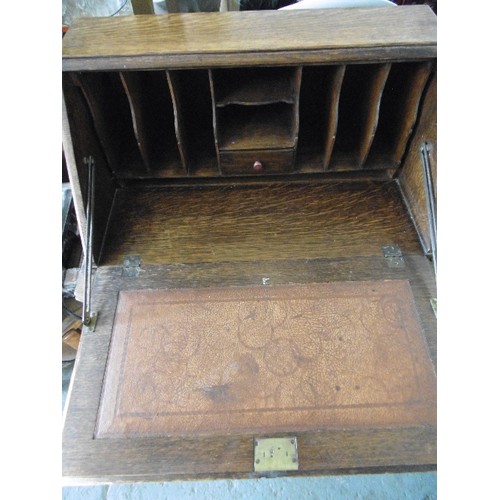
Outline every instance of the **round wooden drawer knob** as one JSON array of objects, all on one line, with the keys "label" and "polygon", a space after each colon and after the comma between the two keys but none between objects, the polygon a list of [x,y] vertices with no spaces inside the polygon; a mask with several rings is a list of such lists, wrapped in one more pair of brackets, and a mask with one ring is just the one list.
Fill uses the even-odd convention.
[{"label": "round wooden drawer knob", "polygon": [[254,171],[259,172],[263,170],[263,166],[261,162],[257,160],[256,160],[253,165],[253,167]]}]

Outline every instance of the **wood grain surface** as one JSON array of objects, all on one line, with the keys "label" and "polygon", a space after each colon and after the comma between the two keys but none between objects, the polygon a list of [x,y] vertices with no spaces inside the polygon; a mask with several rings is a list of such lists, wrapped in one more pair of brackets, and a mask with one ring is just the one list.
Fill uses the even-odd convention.
[{"label": "wood grain surface", "polygon": [[378,122],[379,107],[385,84],[391,65],[387,64],[369,64],[365,65],[347,65],[340,94],[338,113],[338,122],[337,135],[331,158],[330,168],[335,171],[344,171],[360,169],[370,147]]},{"label": "wood grain surface", "polygon": [[226,106],[217,110],[217,121],[218,143],[219,150],[233,151],[238,150],[277,149],[293,148],[297,139],[296,133],[297,123],[293,105],[281,103],[258,106]]},{"label": "wood grain surface", "polygon": [[365,165],[366,169],[387,168],[398,168],[408,146],[408,142],[416,122],[422,95],[432,69],[432,62],[423,63],[394,64],[386,85],[386,91],[383,96],[381,104],[379,127],[375,136],[372,147]]},{"label": "wood grain surface", "polygon": [[297,98],[300,87],[300,68],[278,67],[273,68],[267,67],[265,68],[244,68],[224,70],[209,71],[214,93],[213,98],[217,107],[231,104],[250,105],[258,105],[282,102],[293,104]]},{"label": "wood grain surface", "polygon": [[[335,59],[346,60],[401,58],[431,58],[436,56],[436,17],[428,6],[410,6],[412,7],[309,10],[300,11],[262,11],[176,14],[152,16],[129,16],[106,18],[83,18],[75,21],[63,40],[63,70],[106,69],[124,69],[157,68],[234,66],[258,61],[262,64],[283,64],[308,62],[330,62]],[[273,44],[269,45],[269,37],[272,32]]]},{"label": "wood grain surface", "polygon": [[213,130],[213,115],[208,72],[203,70],[187,71],[167,71],[168,81],[174,107],[175,129],[180,153],[184,170],[186,174],[200,175],[201,171],[199,167],[200,163],[205,167],[208,163],[208,175],[218,175],[219,171],[216,158],[215,141]]},{"label": "wood grain surface", "polygon": [[117,191],[100,265],[120,264],[126,255],[140,255],[145,263],[179,263],[304,258],[326,258],[380,255],[382,245],[397,244],[405,251],[419,252],[419,243],[395,183],[364,183],[330,184],[313,182],[294,184],[283,182],[264,185],[229,185],[214,187],[125,189]]},{"label": "wood grain surface", "polygon": [[98,250],[102,245],[115,193],[116,186],[101,144],[95,130],[92,116],[81,89],[75,82],[70,74],[63,74],[63,87],[64,91],[63,106],[63,144],[71,183],[75,209],[81,241],[85,246],[87,225],[85,212],[87,195],[88,169],[83,160],[91,155],[94,159],[95,163],[95,196],[93,232],[94,259],[98,257]]},{"label": "wood grain surface", "polygon": [[106,72],[88,73],[75,74],[75,78],[81,87],[91,113],[96,131],[108,161],[109,166],[114,173],[129,169],[135,175],[140,175],[147,170],[141,156],[139,148],[134,132],[131,110],[129,106],[124,88],[118,73]]},{"label": "wood grain surface", "polygon": [[162,72],[121,72],[120,74],[130,107],[135,135],[145,165],[151,171],[156,171],[164,169],[174,172],[182,173],[180,158],[177,146],[174,125],[174,110],[166,73]]},{"label": "wood grain surface", "polygon": [[437,91],[437,73],[433,73],[422,106],[420,120],[410,144],[407,156],[399,176],[399,181],[403,194],[416,225],[425,252],[430,253],[430,243],[427,205],[422,161],[420,153],[420,148],[424,142],[428,142],[431,148],[430,155],[431,173],[435,192],[433,196],[437,195]]},{"label": "wood grain surface", "polygon": [[334,147],[337,130],[338,120],[338,108],[341,90],[345,72],[346,65],[340,65],[340,66],[332,68],[332,72],[329,76],[329,83],[326,103],[326,107],[328,111],[327,117],[326,134],[326,141],[324,146],[323,163],[323,168],[327,169],[331,159],[332,152]]},{"label": "wood grain surface", "polygon": [[365,129],[361,139],[358,161],[358,168],[362,168],[364,165],[376,133],[379,120],[380,105],[389,73],[391,69],[391,64],[384,64],[378,67],[375,73],[373,83],[367,96],[367,100],[366,111],[362,114],[365,116],[364,125]]}]

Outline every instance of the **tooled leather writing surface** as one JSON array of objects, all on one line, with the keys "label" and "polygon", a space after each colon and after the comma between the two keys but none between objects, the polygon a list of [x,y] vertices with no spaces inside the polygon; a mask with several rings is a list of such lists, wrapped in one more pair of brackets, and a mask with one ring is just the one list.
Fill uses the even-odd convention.
[{"label": "tooled leather writing surface", "polygon": [[428,355],[408,282],[395,280],[320,284],[133,291],[121,291],[115,320],[97,429],[97,438],[190,434],[256,433],[377,426],[435,424],[436,381],[433,366]]}]

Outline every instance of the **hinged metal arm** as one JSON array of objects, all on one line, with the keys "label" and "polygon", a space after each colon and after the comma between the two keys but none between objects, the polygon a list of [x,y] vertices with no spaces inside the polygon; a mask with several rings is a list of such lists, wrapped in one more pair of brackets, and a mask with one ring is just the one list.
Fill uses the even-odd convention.
[{"label": "hinged metal arm", "polygon": [[437,275],[437,231],[436,212],[434,196],[434,190],[430,165],[430,156],[431,146],[426,142],[424,142],[420,150],[422,159],[424,179],[425,184],[424,184],[426,196],[430,239],[431,251],[435,274]]},{"label": "hinged metal arm", "polygon": [[93,235],[93,222],[94,200],[94,178],[95,162],[93,157],[89,156],[88,158],[84,158],[84,163],[88,168],[87,198],[86,217],[87,221],[86,234],[86,242],[84,252],[84,286],[83,309],[83,324],[94,331],[97,315],[91,312],[91,299],[92,271],[93,259],[92,255]]}]

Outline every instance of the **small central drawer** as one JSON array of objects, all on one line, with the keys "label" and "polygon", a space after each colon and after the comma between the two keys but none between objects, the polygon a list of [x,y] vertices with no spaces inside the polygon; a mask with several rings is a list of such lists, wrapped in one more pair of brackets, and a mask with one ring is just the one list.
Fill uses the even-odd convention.
[{"label": "small central drawer", "polygon": [[220,161],[221,173],[224,175],[259,175],[282,173],[288,173],[293,170],[295,153],[294,149],[280,149],[278,150],[260,150],[246,151],[220,152]]}]

